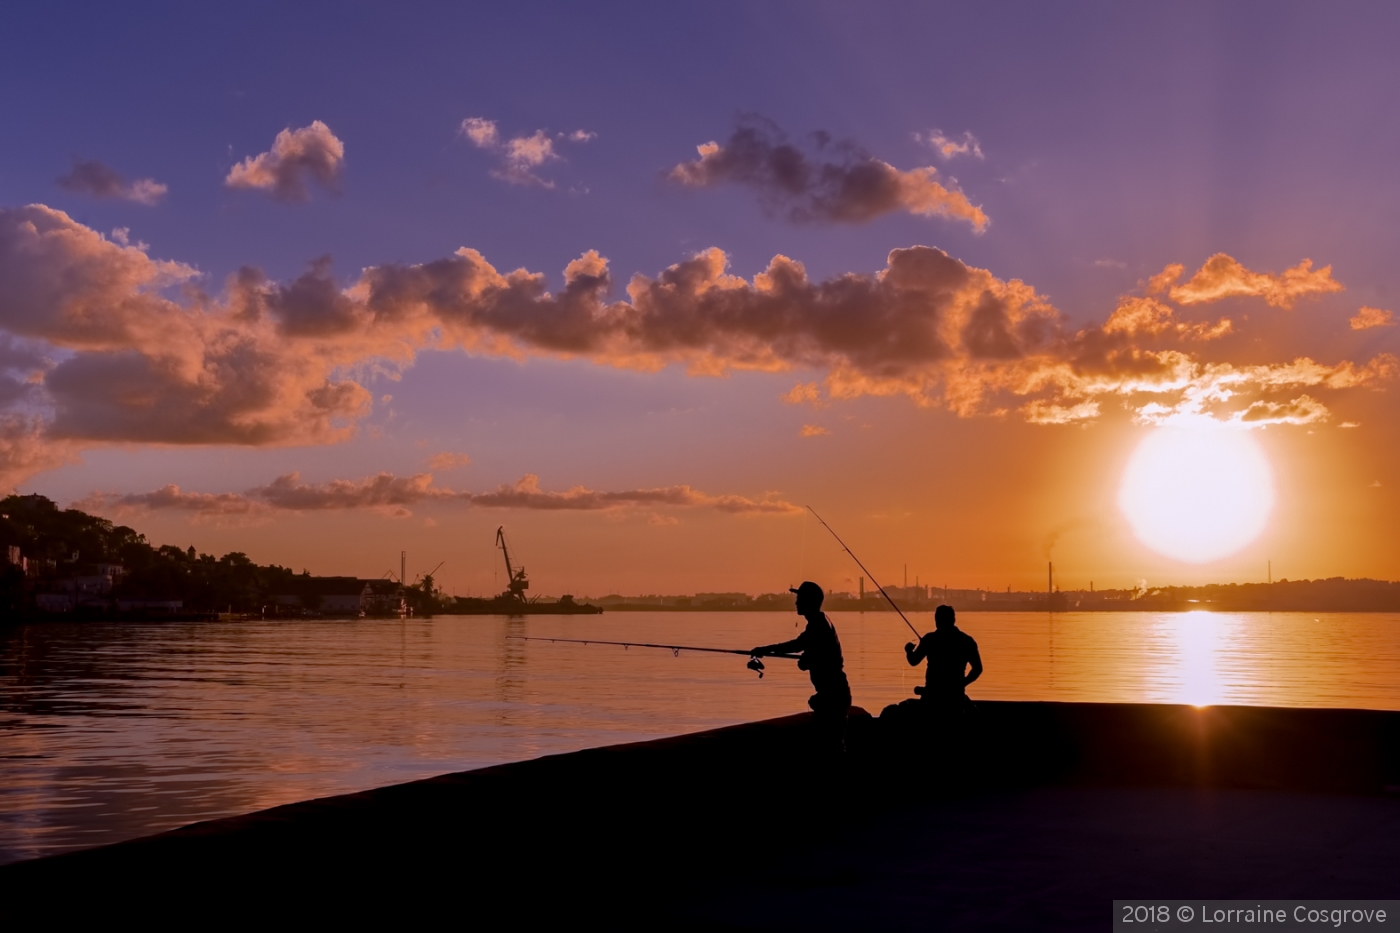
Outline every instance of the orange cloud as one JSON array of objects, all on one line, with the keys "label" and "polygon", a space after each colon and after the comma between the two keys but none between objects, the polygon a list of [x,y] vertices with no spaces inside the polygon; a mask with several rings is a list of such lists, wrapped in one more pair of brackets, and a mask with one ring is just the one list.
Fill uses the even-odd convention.
[{"label": "orange cloud", "polygon": [[789,404],[810,404],[816,407],[821,407],[821,393],[817,382],[797,383],[790,391],[779,396],[780,400]]},{"label": "orange cloud", "polygon": [[814,134],[814,151],[810,155],[789,142],[773,122],[752,116],[743,122],[723,145],[712,141],[698,146],[699,160],[678,164],[668,173],[671,179],[688,187],[711,187],[732,182],[756,189],[767,209],[797,223],[822,222],[861,223],[900,209],[920,216],[942,216],[967,221],[980,233],[990,221],[980,207],[973,206],[962,192],[936,182],[937,169],[930,166],[901,171],[847,143],[833,143],[825,133]]},{"label": "orange cloud", "polygon": [[1248,425],[1288,424],[1300,425],[1324,422],[1330,415],[1326,407],[1308,395],[1304,394],[1294,399],[1282,403],[1265,401],[1255,402],[1238,414],[1237,419],[1240,423]]},{"label": "orange cloud", "polygon": [[0,489],[12,490],[17,483],[35,474],[77,460],[78,446],[46,436],[46,423],[36,417],[12,412],[0,414]]},{"label": "orange cloud", "polygon": [[806,438],[827,435],[830,433],[828,429],[819,425],[805,424],[800,431],[800,436]]},{"label": "orange cloud", "polygon": [[1074,424],[1096,420],[1100,415],[1100,407],[1098,401],[1086,401],[1070,405],[1063,405],[1037,398],[1021,409],[1027,421],[1037,424],[1052,425]]},{"label": "orange cloud", "polygon": [[181,511],[206,516],[244,516],[267,509],[264,504],[241,494],[233,493],[215,494],[183,491],[178,484],[168,484],[149,493],[125,495],[95,493],[87,498],[73,503],[76,508],[92,511],[113,511],[119,514],[136,511]]},{"label": "orange cloud", "polygon": [[1257,396],[1271,392],[1290,392],[1300,388],[1355,389],[1393,380],[1400,372],[1400,360],[1389,354],[1381,354],[1362,367],[1346,361],[1330,367],[1302,357],[1290,363],[1239,367],[1226,363],[1202,364],[1180,359],[1175,383],[1138,385],[1129,391],[1175,395],[1174,403],[1150,402],[1137,409],[1138,421],[1154,424],[1178,424],[1206,418],[1251,427],[1272,424],[1305,424],[1324,421],[1331,415],[1322,403],[1306,394],[1280,403]]},{"label": "orange cloud", "polygon": [[1363,306],[1349,321],[1351,330],[1363,330],[1394,325],[1393,315],[1391,311],[1367,306]]},{"label": "orange cloud", "polygon": [[324,122],[317,120],[307,126],[294,130],[287,128],[278,133],[270,150],[255,156],[249,156],[231,169],[225,180],[227,187],[268,191],[275,199],[285,201],[306,201],[309,197],[309,183],[314,182],[334,193],[344,162],[345,147]]},{"label": "orange cloud", "polygon": [[1173,308],[1153,298],[1127,296],[1122,299],[1103,327],[1105,333],[1121,333],[1129,336],[1148,335],[1156,336],[1166,333],[1172,333],[1184,340],[1208,341],[1224,336],[1233,330],[1232,322],[1226,317],[1213,324],[1202,322],[1192,324],[1175,320]]},{"label": "orange cloud", "polygon": [[[58,211],[33,206],[0,212],[0,325],[13,334],[73,352],[44,373],[41,388],[54,413],[45,433],[51,438],[81,441],[266,444],[331,442],[348,436],[353,421],[368,412],[369,395],[359,383],[333,375],[340,367],[371,355],[331,344],[288,340],[275,322],[248,313],[261,289],[261,276],[248,270],[233,279],[226,301],[215,302],[191,287],[198,271],[181,263],[153,260],[141,248],[116,244]],[[165,296],[172,287],[185,290],[184,304]]]},{"label": "orange cloud", "polygon": [[604,511],[628,508],[699,508],[734,514],[794,514],[802,510],[770,493],[758,500],[736,495],[709,495],[686,485],[618,491],[595,491],[579,485],[563,491],[542,490],[534,473],[485,493],[474,493],[435,486],[432,475],[423,473],[400,477],[384,472],[358,480],[335,480],[319,484],[302,482],[298,473],[284,474],[266,485],[241,493],[214,494],[186,492],[172,484],[144,494],[95,493],[75,505],[86,510],[115,512],[173,510],[206,515],[239,515],[270,510],[303,512],[372,509],[395,515],[407,515],[407,507],[428,503],[454,503],[478,507],[556,511]]},{"label": "orange cloud", "polygon": [[100,162],[74,159],[72,168],[69,173],[57,179],[58,185],[66,191],[88,194],[94,197],[124,200],[148,206],[155,206],[168,192],[168,186],[148,178],[129,181],[114,170]]},{"label": "orange cloud", "polygon": [[[1344,287],[1331,277],[1331,265],[1313,271],[1311,260],[1307,259],[1277,275],[1252,272],[1232,257],[1221,252],[1211,257],[1186,284],[1170,287],[1170,298],[1181,304],[1194,304],[1215,301],[1230,297],[1252,296],[1263,298],[1268,304],[1289,309],[1300,296],[1341,291]],[[1172,265],[1151,280],[1151,286],[1161,290],[1181,275],[1182,266]]]},{"label": "orange cloud", "polygon": [[449,470],[468,465],[472,462],[471,457],[464,453],[457,453],[444,451],[430,457],[427,462],[429,469],[441,471]]}]

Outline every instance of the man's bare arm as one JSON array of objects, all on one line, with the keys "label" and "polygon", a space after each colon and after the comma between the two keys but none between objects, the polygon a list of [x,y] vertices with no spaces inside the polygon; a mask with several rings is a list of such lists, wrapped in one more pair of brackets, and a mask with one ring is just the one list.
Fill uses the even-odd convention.
[{"label": "man's bare arm", "polygon": [[964,686],[969,685],[978,679],[983,672],[983,665],[980,657],[980,653],[975,644],[974,644],[970,661],[971,665],[971,669],[966,676],[964,682]]},{"label": "man's bare arm", "polygon": [[765,646],[760,646],[753,649],[753,655],[766,655],[785,654],[804,651],[806,647],[804,633],[796,638],[789,641]]}]

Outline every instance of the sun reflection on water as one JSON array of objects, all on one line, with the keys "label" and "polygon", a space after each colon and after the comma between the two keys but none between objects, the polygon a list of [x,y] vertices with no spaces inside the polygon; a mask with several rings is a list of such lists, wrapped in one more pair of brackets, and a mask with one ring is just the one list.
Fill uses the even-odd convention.
[{"label": "sun reflection on water", "polygon": [[1207,611],[1192,611],[1185,613],[1161,616],[1157,621],[1156,637],[1160,644],[1161,683],[1168,690],[1164,700],[1203,707],[1225,701],[1228,688],[1222,673],[1221,655],[1226,646],[1229,624],[1228,617]]}]

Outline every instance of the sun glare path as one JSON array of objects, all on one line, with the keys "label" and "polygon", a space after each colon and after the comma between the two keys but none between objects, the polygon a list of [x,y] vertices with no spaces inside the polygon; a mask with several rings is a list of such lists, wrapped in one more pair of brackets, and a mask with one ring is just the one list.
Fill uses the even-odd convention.
[{"label": "sun glare path", "polygon": [[1218,704],[1225,698],[1225,686],[1221,672],[1220,655],[1222,648],[1222,621],[1216,614],[1204,611],[1195,611],[1162,619],[1165,638],[1175,647],[1175,653],[1171,660],[1175,668],[1173,672],[1179,685],[1172,700],[1200,707]]},{"label": "sun glare path", "polygon": [[1123,475],[1117,499],[1138,540],[1156,552],[1183,562],[1206,563],[1235,553],[1259,536],[1266,524],[1274,502],[1272,472],[1264,452],[1247,431],[1236,428],[1205,426],[1197,428],[1159,428],[1142,441],[1134,452]]}]

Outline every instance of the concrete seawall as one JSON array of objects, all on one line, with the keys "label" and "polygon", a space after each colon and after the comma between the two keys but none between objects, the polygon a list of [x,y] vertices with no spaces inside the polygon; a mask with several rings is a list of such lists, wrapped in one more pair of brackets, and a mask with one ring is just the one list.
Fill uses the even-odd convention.
[{"label": "concrete seawall", "polygon": [[[587,750],[280,807],[123,843],[0,867],[0,917],[13,920],[131,917],[166,922],[210,919],[421,920],[502,918],[704,927],[834,927],[938,917],[937,928],[1075,929],[1107,922],[1111,897],[1400,896],[1394,869],[1400,855],[1400,712],[1101,704],[981,703],[972,720],[932,738],[861,714],[852,717],[845,760],[833,765],[805,714],[650,742]],[[1334,837],[1337,849],[1322,872],[1315,859]],[[1283,830],[1299,821],[1315,827],[1301,837]],[[1161,890],[1166,881],[1192,890]]]}]

